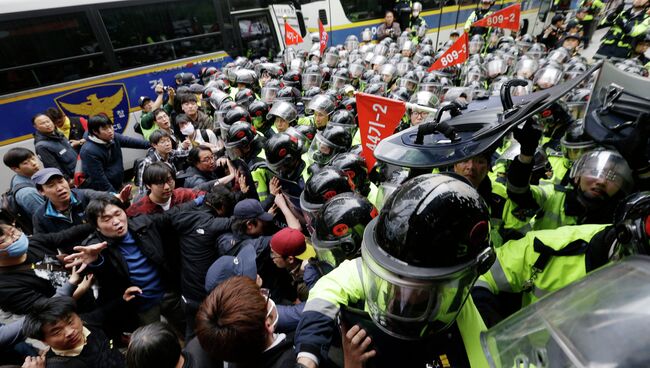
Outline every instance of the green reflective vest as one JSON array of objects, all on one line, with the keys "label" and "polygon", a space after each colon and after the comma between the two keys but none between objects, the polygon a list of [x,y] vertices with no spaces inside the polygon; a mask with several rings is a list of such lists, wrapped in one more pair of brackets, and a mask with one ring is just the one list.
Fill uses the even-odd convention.
[{"label": "green reflective vest", "polygon": [[570,246],[574,247],[582,242],[588,243],[595,235],[611,225],[590,225],[566,226],[551,230],[531,231],[522,239],[509,241],[501,247],[496,249],[497,260],[488,272],[480,277],[475,286],[487,287],[494,294],[505,292],[523,293],[522,300],[522,307],[531,304],[548,293],[564,287],[586,276],[585,252],[576,251],[573,255],[552,255],[542,270],[535,270],[534,266],[540,257],[540,252],[535,251],[535,242],[540,242],[547,247],[560,252]]},{"label": "green reflective vest", "polygon": [[[363,269],[361,258],[343,261],[337,268],[322,277],[318,281],[310,291],[309,296],[303,312],[315,311],[335,320],[341,305],[351,305],[363,302],[366,298],[361,277],[366,278],[372,277]],[[471,297],[470,295],[456,318],[456,323],[461,334],[471,367],[487,367],[488,364],[480,344],[480,333],[487,330],[485,325]],[[365,311],[369,311],[368,306],[365,302]]]}]

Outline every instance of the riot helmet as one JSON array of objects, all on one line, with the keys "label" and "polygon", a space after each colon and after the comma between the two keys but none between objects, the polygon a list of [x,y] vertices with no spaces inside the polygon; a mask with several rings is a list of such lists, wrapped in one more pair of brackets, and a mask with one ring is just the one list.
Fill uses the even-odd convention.
[{"label": "riot helmet", "polygon": [[251,89],[247,88],[243,88],[238,91],[235,96],[235,102],[239,105],[246,109],[247,109],[252,102],[256,100],[255,94],[254,93]]},{"label": "riot helmet", "polygon": [[348,129],[341,126],[328,124],[323,131],[319,131],[313,140],[308,154],[312,158],[314,162],[322,166],[327,165],[337,153],[346,152],[351,147],[352,137]]},{"label": "riot helmet", "polygon": [[275,125],[279,132],[286,130],[289,126],[294,125],[298,117],[298,113],[296,108],[294,104],[284,101],[279,101],[274,103],[266,117],[268,121],[273,121]]},{"label": "riot helmet", "polygon": [[584,198],[588,200],[597,200],[601,201],[614,196],[620,192],[624,194],[630,194],[634,186],[634,180],[632,171],[626,161],[618,152],[611,150],[592,150],[582,155],[574,164],[570,172],[570,178],[574,180]]},{"label": "riot helmet", "polygon": [[271,171],[280,178],[290,180],[294,180],[300,175],[302,170],[300,167],[302,163],[301,156],[302,152],[299,145],[299,140],[286,132],[273,135],[265,142],[264,149],[266,157],[266,163]]},{"label": "riot helmet", "polygon": [[469,297],[470,290],[478,277],[489,269],[496,258],[490,240],[489,210],[485,202],[474,188],[457,175],[427,174],[418,176],[404,183],[389,196],[378,217],[372,220],[365,229],[362,246],[363,287],[371,318],[377,326],[385,332],[398,338],[410,340],[420,339],[445,330],[453,323]]},{"label": "riot helmet", "polygon": [[313,225],[314,231],[311,237],[313,246],[319,259],[328,263],[334,268],[347,259],[359,257],[364,229],[369,222],[378,215],[377,209],[364,197],[355,193],[343,193],[333,197],[323,205],[320,211],[320,215],[315,218]]},{"label": "riot helmet", "polygon": [[363,156],[349,152],[341,153],[335,156],[330,163],[329,166],[339,169],[346,173],[355,185],[358,192],[365,196],[369,195],[370,189],[370,184],[366,161]]},{"label": "riot helmet", "polygon": [[614,222],[616,233],[616,240],[609,254],[610,260],[618,260],[629,255],[640,254],[646,255],[650,254],[650,192],[645,191],[632,194],[621,201],[614,214]]},{"label": "riot helmet", "polygon": [[263,132],[270,128],[273,123],[273,120],[268,119],[268,115],[270,111],[270,108],[268,104],[260,100],[256,100],[250,104],[248,110],[254,127],[258,130]]},{"label": "riot helmet", "polygon": [[341,170],[330,167],[325,167],[311,176],[307,181],[304,189],[300,196],[300,205],[309,228],[318,214],[318,212],[324,204],[335,196],[342,193],[353,192],[355,189],[354,185],[350,178]]},{"label": "riot helmet", "polygon": [[560,141],[564,157],[568,159],[572,163],[578,160],[585,152],[593,150],[596,146],[596,144],[590,136],[584,131],[584,125],[582,121],[577,121],[571,124]]}]

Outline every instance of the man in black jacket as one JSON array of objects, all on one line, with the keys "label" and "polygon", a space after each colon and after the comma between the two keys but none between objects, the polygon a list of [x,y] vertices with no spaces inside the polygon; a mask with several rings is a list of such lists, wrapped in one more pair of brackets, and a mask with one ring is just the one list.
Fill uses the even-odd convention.
[{"label": "man in black jacket", "polygon": [[[52,297],[55,293],[55,288],[66,281],[67,276],[61,277],[62,272],[51,271],[57,262],[55,257],[58,248],[66,253],[66,247],[79,243],[91,233],[93,229],[90,225],[79,225],[58,233],[39,233],[28,238],[21,230],[5,220],[0,220],[0,309],[6,312],[21,315],[28,313],[37,301]],[[72,284],[67,287],[77,287]],[[47,255],[48,261],[44,260]]]},{"label": "man in black jacket", "polygon": [[[179,290],[180,252],[172,221],[173,215],[197,205],[192,201],[173,208],[162,214],[135,217],[128,219],[124,210],[124,204],[114,196],[92,200],[85,210],[89,223],[97,228],[96,232],[85,241],[83,246],[73,247],[76,252],[65,258],[68,267],[81,266],[82,269],[88,268],[95,276],[100,287],[97,303],[104,304],[123,298],[128,301],[131,309],[135,308],[139,323],[143,325],[160,320],[161,313],[181,332],[185,330],[183,313],[181,309]],[[116,323],[129,322],[114,316]]]},{"label": "man in black jacket", "polygon": [[[45,198],[45,203],[35,211],[32,220],[34,233],[41,233],[58,232],[86,222],[84,210],[92,198],[93,199],[111,195],[105,192],[101,192],[89,189],[71,189],[69,183],[59,169],[53,168],[45,168],[36,172],[32,177],[32,181],[41,195]],[[120,199],[127,203],[130,193],[131,186],[126,186],[119,194]]]},{"label": "man in black jacket", "polygon": [[60,132],[56,128],[50,117],[43,113],[39,113],[33,117],[32,122],[36,131],[34,135],[35,152],[45,167],[52,167],[60,169],[68,179],[73,178],[77,161],[77,153],[71,145],[67,138]]}]

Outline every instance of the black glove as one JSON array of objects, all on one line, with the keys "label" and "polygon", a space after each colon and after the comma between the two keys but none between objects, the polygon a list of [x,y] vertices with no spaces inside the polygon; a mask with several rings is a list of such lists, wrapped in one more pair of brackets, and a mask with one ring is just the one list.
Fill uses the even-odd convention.
[{"label": "black glove", "polygon": [[542,131],[536,127],[536,121],[532,118],[527,120],[522,128],[517,128],[513,131],[513,135],[515,139],[521,144],[520,153],[527,156],[534,156],[536,150],[539,144],[540,138],[541,140]]}]

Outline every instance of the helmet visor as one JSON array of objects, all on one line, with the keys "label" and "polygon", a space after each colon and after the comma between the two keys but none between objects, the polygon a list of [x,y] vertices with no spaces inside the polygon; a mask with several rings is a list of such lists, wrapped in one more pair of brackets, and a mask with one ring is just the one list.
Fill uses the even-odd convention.
[{"label": "helmet visor", "polygon": [[608,151],[594,151],[581,157],[579,161],[572,167],[571,178],[577,178],[605,182],[614,186],[617,191],[621,190],[625,193],[629,193],[633,187],[634,183],[631,169],[623,157]]},{"label": "helmet visor", "polygon": [[469,44],[469,50],[470,54],[479,54],[481,50],[484,45],[484,41],[480,40],[481,41],[470,41]]},{"label": "helmet visor", "polygon": [[276,96],[278,91],[278,88],[272,87],[262,87],[260,95],[260,99],[264,102],[268,104],[272,104],[275,99]]},{"label": "helmet visor", "polygon": [[327,165],[333,158],[336,154],[345,150],[345,147],[342,147],[335,144],[326,139],[319,131],[313,140],[309,149],[308,154],[313,160],[315,162],[321,165]]},{"label": "helmet visor", "polygon": [[302,77],[302,85],[303,91],[305,91],[312,87],[318,87],[320,88],[322,81],[322,77],[320,74],[316,73],[307,73],[309,74],[304,74]]},{"label": "helmet visor", "polygon": [[419,89],[421,91],[427,91],[435,94],[438,95],[441,93],[442,89],[442,85],[439,83],[424,83],[420,84]]},{"label": "helmet visor", "polygon": [[516,72],[516,76],[520,78],[529,79],[533,76],[538,67],[537,61],[532,59],[525,59],[527,60],[522,60],[518,62],[515,68]]},{"label": "helmet visor", "polygon": [[411,68],[411,64],[406,62],[401,62],[396,65],[397,70],[397,73],[400,77],[406,74]]},{"label": "helmet visor", "polygon": [[407,89],[407,91],[411,92],[411,93],[415,91],[417,88],[417,82],[411,79],[400,78],[399,87],[403,87]]},{"label": "helmet visor", "polygon": [[348,82],[348,78],[341,76],[332,76],[330,81],[329,88],[331,90],[338,90],[344,87]]},{"label": "helmet visor", "polygon": [[453,322],[461,309],[477,276],[471,267],[466,268],[454,274],[447,275],[443,278],[424,280],[410,278],[395,274],[382,267],[371,255],[367,248],[369,246],[364,238],[362,245],[363,287],[372,320],[383,330],[393,336],[404,339],[418,339],[439,331]]},{"label": "helmet visor", "polygon": [[326,262],[335,267],[347,259],[350,259],[358,257],[361,249],[357,247],[351,235],[347,235],[341,238],[333,240],[327,240],[319,239],[315,231],[311,237],[312,245],[317,255],[318,259]]},{"label": "helmet visor", "polygon": [[356,79],[361,77],[364,71],[364,66],[358,63],[354,63],[349,65],[349,72],[352,78]]},{"label": "helmet visor", "polygon": [[585,116],[586,109],[587,107],[587,102],[569,102],[566,104],[569,112],[574,120],[581,119]]},{"label": "helmet visor", "polygon": [[345,42],[345,49],[351,52],[352,51],[358,49],[359,43],[357,40],[349,40]]},{"label": "helmet visor", "polygon": [[552,68],[543,68],[536,74],[535,79],[535,83],[538,87],[542,89],[546,89],[554,86],[559,83],[562,78],[563,73],[560,69]]},{"label": "helmet visor", "polygon": [[326,53],[324,57],[324,61],[327,65],[328,67],[332,68],[336,66],[338,62],[339,58],[338,54],[334,53]]},{"label": "helmet visor", "polygon": [[487,65],[487,74],[489,78],[494,78],[505,73],[507,70],[507,66],[506,62],[502,59],[497,59],[490,61]]}]

